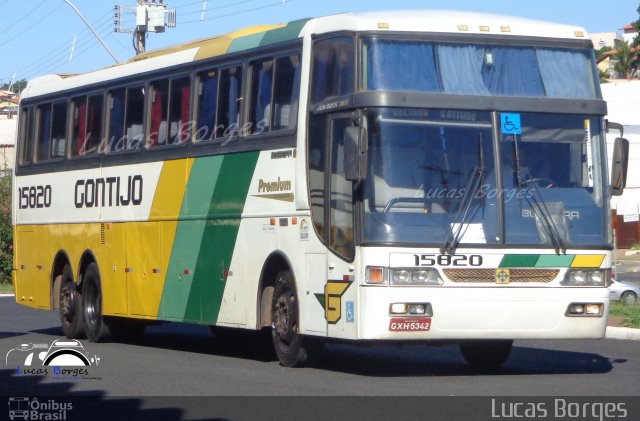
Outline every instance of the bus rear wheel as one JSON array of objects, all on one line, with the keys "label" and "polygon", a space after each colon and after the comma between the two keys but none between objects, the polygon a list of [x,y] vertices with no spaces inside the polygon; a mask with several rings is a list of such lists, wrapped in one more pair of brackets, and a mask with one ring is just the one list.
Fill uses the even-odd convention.
[{"label": "bus rear wheel", "polygon": [[508,358],[511,352],[513,344],[513,340],[479,340],[477,341],[467,341],[460,343],[460,350],[464,358],[469,365],[479,368],[495,368],[501,366]]},{"label": "bus rear wheel", "polygon": [[106,324],[102,315],[102,301],[100,277],[97,265],[94,262],[88,265],[84,275],[82,293],[82,307],[85,324],[85,333],[90,342],[99,342],[103,341],[109,337],[110,333],[108,325]]},{"label": "bus rear wheel", "polygon": [[281,365],[287,367],[295,367],[302,366],[309,363],[310,355],[305,346],[304,336],[299,333],[299,309],[297,295],[295,289],[293,276],[290,271],[283,271],[278,274],[274,289],[274,293],[272,303],[272,336],[275,353]]},{"label": "bus rear wheel", "polygon": [[72,271],[70,265],[65,265],[62,272],[60,281],[59,308],[60,319],[63,331],[66,337],[70,339],[77,339],[84,333],[84,321],[82,309],[82,298],[74,281]]}]

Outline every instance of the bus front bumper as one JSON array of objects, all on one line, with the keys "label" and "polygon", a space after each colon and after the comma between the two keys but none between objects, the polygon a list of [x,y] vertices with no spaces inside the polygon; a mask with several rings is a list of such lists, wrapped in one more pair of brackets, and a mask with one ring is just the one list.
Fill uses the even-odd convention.
[{"label": "bus front bumper", "polygon": [[[506,287],[425,288],[403,287],[361,287],[360,298],[358,339],[367,340],[437,340],[486,339],[551,339],[604,338],[609,305],[609,292],[607,288],[581,288],[563,287],[556,288]],[[391,314],[393,303],[395,309],[401,309],[402,305],[423,304],[427,314]],[[576,304],[584,309],[587,304],[591,304],[590,311],[600,305],[600,314],[570,314],[569,307]]]}]

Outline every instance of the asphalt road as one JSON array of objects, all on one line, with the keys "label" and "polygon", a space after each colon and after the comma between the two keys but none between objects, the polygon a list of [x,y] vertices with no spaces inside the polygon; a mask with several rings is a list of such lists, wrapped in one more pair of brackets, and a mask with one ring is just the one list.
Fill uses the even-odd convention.
[{"label": "asphalt road", "polygon": [[[100,357],[99,366],[91,366],[85,374],[49,372],[45,375],[16,373],[16,361],[20,364],[25,354],[13,350],[0,373],[0,396],[99,396],[103,399],[133,397],[138,407],[152,396],[265,396],[269,397],[300,396],[583,396],[601,397],[640,396],[640,342],[609,340],[557,341],[517,341],[511,356],[503,368],[488,372],[471,369],[465,363],[454,345],[431,347],[418,345],[399,348],[388,346],[362,347],[340,344],[327,345],[323,360],[311,368],[285,369],[255,341],[242,337],[231,343],[214,337],[206,326],[167,323],[148,328],[144,337],[132,343],[110,343],[96,344],[81,340],[87,354]],[[48,344],[63,338],[56,312],[37,311],[15,304],[13,297],[2,297],[0,301],[0,352],[1,356],[23,343]],[[164,397],[161,402],[155,401],[155,405],[167,403]]]}]

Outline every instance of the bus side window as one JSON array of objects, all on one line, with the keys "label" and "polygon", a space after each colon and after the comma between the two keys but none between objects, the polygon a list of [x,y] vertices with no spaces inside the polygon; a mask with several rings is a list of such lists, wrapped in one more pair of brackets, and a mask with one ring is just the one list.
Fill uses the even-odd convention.
[{"label": "bus side window", "polygon": [[20,165],[27,165],[32,162],[34,139],[33,135],[34,131],[34,109],[30,107],[28,108],[23,108],[20,117],[21,126],[20,131],[20,138],[21,142],[20,146],[21,150],[20,157]]},{"label": "bus side window", "polygon": [[87,97],[80,97],[72,99],[72,131],[71,154],[73,156],[83,156],[86,152],[86,133]]},{"label": "bus side window", "polygon": [[239,107],[241,87],[242,73],[241,66],[229,68],[221,71],[221,78],[218,102],[218,110],[216,132],[216,138],[225,138],[229,139],[238,134],[239,128]]},{"label": "bus side window", "polygon": [[125,150],[134,150],[139,149],[142,147],[144,140],[144,128],[143,124],[144,118],[144,107],[145,103],[144,88],[140,86],[138,87],[127,88],[125,116]]},{"label": "bus side window", "polygon": [[189,137],[190,117],[191,81],[189,77],[174,79],[171,82],[169,110],[169,124],[168,124],[170,144],[177,145],[186,143]]},{"label": "bus side window", "polygon": [[312,103],[316,103],[324,100],[327,98],[344,95],[354,91],[355,85],[354,42],[352,37],[344,36],[331,39],[319,41],[314,44],[313,61]]},{"label": "bus side window", "polygon": [[169,80],[162,80],[151,83],[151,94],[149,140],[149,147],[153,147],[166,145],[168,141],[167,130],[168,107],[169,91]]},{"label": "bus side window", "polygon": [[67,138],[67,103],[65,102],[53,103],[53,108],[51,136],[51,142],[50,159],[63,158],[65,154]]},{"label": "bus side window", "polygon": [[72,131],[71,156],[82,156],[95,154],[99,151],[102,138],[103,95],[100,94],[87,97],[80,97],[72,99]]},{"label": "bus side window", "polygon": [[124,150],[124,125],[125,111],[126,89],[117,89],[109,93],[109,127],[108,150],[114,152]]},{"label": "bus side window", "polygon": [[185,78],[157,81],[152,83],[151,88],[151,99],[149,141],[148,147],[152,147],[170,145],[177,145],[185,143],[188,138],[189,117],[190,105],[190,78]]},{"label": "bus side window", "polygon": [[274,86],[273,103],[274,114],[273,117],[273,130],[279,130],[283,129],[294,128],[296,120],[300,85],[300,78],[301,68],[299,55],[290,55],[292,56],[283,57],[276,60],[276,70]]},{"label": "bus side window", "polygon": [[51,144],[51,133],[52,107],[50,103],[37,106],[37,119],[38,119],[36,140],[37,138],[36,151],[36,162],[41,162],[49,159],[49,152]]},{"label": "bus side window", "polygon": [[271,124],[271,108],[273,85],[274,61],[271,59],[253,63],[251,67],[251,109],[250,113],[251,125],[251,133],[261,133],[270,130]]},{"label": "bus side window", "polygon": [[85,140],[86,144],[84,153],[88,155],[97,153],[101,148],[103,125],[103,112],[104,96],[101,94],[97,95],[88,96],[86,128],[86,136]]},{"label": "bus side window", "polygon": [[196,132],[194,138],[194,142],[201,142],[214,139],[216,131],[216,117],[217,113],[219,73],[215,70],[209,70],[198,74],[197,83],[198,91],[197,102],[197,115],[196,119],[197,123]]}]

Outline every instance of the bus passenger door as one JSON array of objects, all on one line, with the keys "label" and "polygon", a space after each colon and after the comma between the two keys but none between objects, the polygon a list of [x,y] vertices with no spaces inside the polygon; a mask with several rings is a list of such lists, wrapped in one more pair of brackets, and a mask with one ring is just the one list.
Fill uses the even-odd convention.
[{"label": "bus passenger door", "polygon": [[344,140],[345,128],[353,126],[355,113],[338,113],[334,115],[315,115],[311,117],[310,126],[309,157],[309,184],[313,227],[315,232],[322,240],[322,258],[315,254],[306,254],[307,280],[321,306],[314,308],[323,310],[323,320],[318,321],[310,314],[308,318],[313,320],[314,329],[322,322],[326,328],[328,336],[342,338],[355,339],[357,335],[356,315],[357,311],[356,303],[357,289],[354,280],[355,271],[352,262],[355,257],[353,183],[345,178],[344,155]]}]

